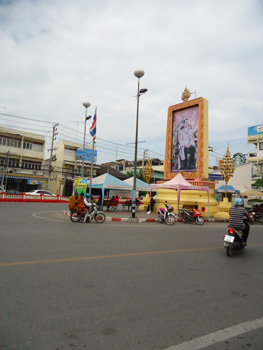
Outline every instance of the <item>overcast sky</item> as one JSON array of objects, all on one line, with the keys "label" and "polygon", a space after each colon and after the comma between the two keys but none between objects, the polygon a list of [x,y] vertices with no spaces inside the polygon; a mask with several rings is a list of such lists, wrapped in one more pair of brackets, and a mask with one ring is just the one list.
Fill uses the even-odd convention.
[{"label": "overcast sky", "polygon": [[[0,114],[0,125],[10,127],[28,127],[29,131],[37,133],[40,126],[46,130],[47,144],[51,142],[50,125],[3,115],[8,114],[25,118],[59,123],[57,140],[64,139],[82,142],[83,137],[85,109],[81,102],[89,101],[91,105],[87,113],[93,115],[96,105],[98,110],[97,135],[98,163],[124,158],[132,160],[134,156],[134,144],[126,145],[135,141],[137,79],[132,75],[135,69],[144,69],[145,75],[141,80],[141,88],[147,88],[148,92],[140,98],[139,137],[139,157],[146,148],[150,157],[164,158],[168,106],[182,102],[181,96],[186,84],[191,92],[196,91],[196,97],[208,98],[209,108],[209,143],[216,153],[210,153],[210,164],[215,165],[216,157],[222,158],[229,142],[230,153],[254,151],[254,147],[247,146],[247,131],[249,126],[263,124],[263,0],[73,0],[0,0]],[[87,143],[92,140],[87,134]],[[92,124],[88,121],[87,128]]]}]

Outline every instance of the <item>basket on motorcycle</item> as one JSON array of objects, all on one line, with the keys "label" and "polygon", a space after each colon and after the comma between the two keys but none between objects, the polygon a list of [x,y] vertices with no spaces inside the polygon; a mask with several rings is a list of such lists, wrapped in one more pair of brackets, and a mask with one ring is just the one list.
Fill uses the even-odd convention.
[{"label": "basket on motorcycle", "polygon": [[168,209],[168,212],[173,212],[174,209],[175,208],[170,206]]}]

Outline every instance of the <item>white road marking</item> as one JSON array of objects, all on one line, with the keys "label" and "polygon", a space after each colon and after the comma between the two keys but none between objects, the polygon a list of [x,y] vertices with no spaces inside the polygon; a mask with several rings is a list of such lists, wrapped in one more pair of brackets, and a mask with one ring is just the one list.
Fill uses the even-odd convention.
[{"label": "white road marking", "polygon": [[[46,213],[54,213],[54,211],[43,211],[45,212],[41,212],[33,213],[32,216],[35,217],[39,219],[51,221],[61,222],[65,223],[67,221],[63,220],[60,220],[56,219],[46,218],[39,216],[38,215]],[[59,210],[58,212],[60,212]]]},{"label": "white road marking", "polygon": [[162,350],[195,350],[202,349],[206,347],[225,340],[256,329],[263,328],[263,317],[255,320],[242,323],[238,325],[227,328],[217,332],[213,333],[188,341],[184,343],[180,344],[164,349]]}]

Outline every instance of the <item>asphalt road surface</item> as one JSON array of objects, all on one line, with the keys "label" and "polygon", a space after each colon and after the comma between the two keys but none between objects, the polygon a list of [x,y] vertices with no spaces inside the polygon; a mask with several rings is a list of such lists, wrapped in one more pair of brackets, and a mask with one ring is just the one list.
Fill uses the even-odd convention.
[{"label": "asphalt road surface", "polygon": [[139,350],[194,350],[198,349],[215,350],[263,349],[263,226],[255,225],[251,227],[247,249],[233,257],[227,257],[223,244],[223,237],[226,232],[227,223],[206,223],[201,227],[191,224],[176,223],[172,228],[165,224],[149,223],[106,222],[102,224],[92,223],[72,223],[68,217],[61,215],[66,204],[26,203],[0,203],[0,350],[65,350],[69,349],[110,350],[134,349]]}]

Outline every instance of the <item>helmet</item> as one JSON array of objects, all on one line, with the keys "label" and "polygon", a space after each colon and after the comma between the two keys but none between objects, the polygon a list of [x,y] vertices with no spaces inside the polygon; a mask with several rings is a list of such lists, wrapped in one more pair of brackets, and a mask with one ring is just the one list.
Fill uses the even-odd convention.
[{"label": "helmet", "polygon": [[89,198],[90,196],[90,194],[88,193],[86,193],[86,197]]},{"label": "helmet", "polygon": [[238,206],[242,206],[244,203],[243,199],[239,198],[236,198],[235,201],[235,205]]}]

